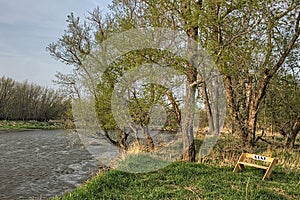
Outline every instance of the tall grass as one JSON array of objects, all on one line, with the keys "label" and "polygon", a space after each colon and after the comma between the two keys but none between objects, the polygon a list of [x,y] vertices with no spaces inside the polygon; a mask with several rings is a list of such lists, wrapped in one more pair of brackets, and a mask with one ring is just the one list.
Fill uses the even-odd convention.
[{"label": "tall grass", "polygon": [[[278,158],[277,168],[281,168],[286,172],[293,172],[300,173],[300,153],[299,138],[295,147],[296,148],[291,149],[285,148],[282,144],[282,136],[278,135],[274,136],[267,136],[266,139],[268,143],[261,141],[259,141],[255,147],[250,148],[244,147],[237,137],[224,132],[220,137],[217,143],[212,150],[208,156],[201,159],[198,157],[198,162],[202,163],[209,164],[216,166],[234,166],[238,159],[240,155],[244,152],[258,154],[270,157]],[[198,134],[196,138],[196,149],[199,149],[201,145],[205,135]]]}]

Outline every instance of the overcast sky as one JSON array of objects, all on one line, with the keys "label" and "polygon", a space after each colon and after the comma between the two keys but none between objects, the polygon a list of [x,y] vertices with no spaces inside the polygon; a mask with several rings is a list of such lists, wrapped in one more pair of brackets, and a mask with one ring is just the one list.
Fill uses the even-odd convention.
[{"label": "overcast sky", "polygon": [[92,11],[98,5],[103,11],[107,11],[107,6],[112,0],[0,0],[0,77],[4,76],[13,78],[18,81],[23,81],[27,80],[40,85],[54,88],[58,88],[52,82],[57,71],[67,73],[72,68],[63,64],[53,59],[45,49],[50,42],[56,42],[63,33],[66,26],[66,16],[72,12],[77,16],[83,17],[88,11]]}]

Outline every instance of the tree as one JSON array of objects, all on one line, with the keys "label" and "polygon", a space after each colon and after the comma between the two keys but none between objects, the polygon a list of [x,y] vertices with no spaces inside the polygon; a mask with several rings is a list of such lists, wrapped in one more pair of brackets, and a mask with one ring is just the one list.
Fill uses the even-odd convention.
[{"label": "tree", "polygon": [[[119,9],[127,10],[131,17],[132,25],[136,21],[140,22],[135,26],[151,25],[154,26],[163,26],[172,27],[186,32],[189,38],[196,40],[211,53],[223,76],[226,88],[227,100],[229,111],[236,131],[240,136],[243,142],[249,145],[254,145],[256,140],[256,129],[259,110],[262,100],[266,94],[271,80],[274,76],[284,65],[299,40],[300,27],[299,29],[300,14],[299,1],[201,1],[148,1],[116,1],[115,5],[121,5]],[[188,77],[191,82],[198,82],[191,66]],[[191,96],[191,101],[193,101],[195,88],[190,88],[187,97]],[[209,119],[210,115],[209,101],[204,101]],[[205,86],[201,89],[205,93]],[[192,124],[191,120],[188,124]]]},{"label": "tree", "polygon": [[[221,72],[225,85],[227,102],[233,125],[235,134],[239,135],[244,144],[254,146],[257,139],[256,133],[258,116],[263,99],[268,92],[268,88],[272,79],[284,65],[299,41],[300,30],[299,26],[300,16],[300,5],[298,0],[280,1],[239,1],[217,0],[210,1],[192,0],[182,0],[178,1],[168,0],[155,0],[151,1],[145,0],[116,0],[111,7],[111,12],[104,20],[98,9],[91,13],[87,20],[82,23],[72,15],[68,17],[68,29],[58,42],[50,44],[48,48],[52,56],[64,62],[75,66],[79,76],[94,80],[98,73],[92,73],[89,68],[82,64],[92,50],[99,48],[99,44],[113,33],[121,32],[133,28],[166,27],[183,32],[188,36],[188,54],[193,55],[195,50],[192,44],[195,40],[209,52]],[[187,81],[184,111],[196,102],[196,92],[199,87],[202,94],[207,116],[211,125],[216,124],[213,128],[219,130],[218,123],[213,122],[213,109],[205,80],[191,62],[176,63],[181,65]],[[177,119],[181,120],[182,133],[184,143],[183,160],[190,161],[195,160],[195,151],[193,127],[194,120],[191,113],[185,111],[179,118],[178,106],[174,105],[174,109],[177,114]],[[97,98],[97,88],[90,88],[93,95]]]},{"label": "tree", "polygon": [[[175,121],[175,125],[169,124],[169,126],[178,128],[176,124],[180,122],[180,115],[179,107],[174,96],[172,95],[172,91],[164,87],[154,83],[150,83],[144,80],[140,79],[138,85],[134,79],[137,74],[141,78],[143,78],[142,70],[136,69],[145,63],[158,62],[156,63],[162,62],[163,58],[167,63],[168,59],[167,54],[161,54],[159,50],[145,49],[130,52],[120,57],[103,72],[100,80],[97,86],[98,91],[97,92],[96,105],[100,127],[106,132],[110,130],[118,130],[122,134],[116,138],[123,139],[118,141],[113,141],[109,134],[105,133],[106,137],[113,143],[120,147],[127,147],[126,142],[129,132],[134,132],[136,143],[141,144],[137,136],[137,132],[141,130],[145,140],[145,149],[152,150],[154,149],[154,143],[150,134],[152,126],[151,121],[151,110],[154,106],[158,105],[170,111],[169,115],[166,117],[166,121],[171,120],[171,118],[177,118],[177,123]],[[124,107],[120,106],[125,103],[128,110],[128,114],[124,116]],[[131,80],[126,79],[126,73],[133,73],[131,79]],[[122,122],[124,118],[130,118],[133,120],[127,120],[125,123],[119,124],[115,121]],[[112,95],[116,92],[121,95],[118,99]],[[111,108],[115,106],[119,107],[113,110]],[[170,100],[170,105],[165,101]],[[168,65],[176,65],[170,62]]]},{"label": "tree", "polygon": [[293,147],[297,136],[300,131],[299,123],[300,103],[300,89],[299,82],[296,77],[289,73],[285,70],[276,75],[270,84],[269,91],[264,100],[263,99],[262,111],[260,114],[259,118],[261,122],[266,128],[271,125],[272,132],[276,131],[282,134],[286,139],[285,146],[289,148]]},{"label": "tree", "polygon": [[7,114],[8,110],[7,108],[10,103],[11,100],[13,100],[13,96],[15,91],[15,82],[10,78],[2,77],[0,80],[0,119],[5,119],[7,118]]},{"label": "tree", "polygon": [[[163,26],[171,27],[185,32],[191,40],[196,40],[211,53],[223,76],[226,88],[227,100],[229,110],[236,132],[244,143],[248,145],[254,145],[256,140],[257,117],[262,100],[266,93],[270,81],[277,72],[283,65],[298,41],[299,33],[299,22],[300,18],[299,9],[299,1],[266,1],[262,2],[258,1],[184,1],[152,1],[135,0],[131,1],[116,1],[115,4],[117,13],[122,10],[124,14],[120,16],[129,20],[128,24],[133,24],[137,27],[152,26]],[[191,125],[193,122],[190,116],[186,116],[182,119],[189,119],[182,122],[185,151],[185,160],[192,160],[193,139]],[[195,101],[196,85],[192,83],[203,82],[197,78],[197,73],[191,64],[186,69],[186,74],[188,78],[188,84],[194,87],[187,87],[186,105]],[[202,88],[207,114],[210,120],[211,110],[209,100],[205,98],[206,87],[204,83]],[[192,48],[190,50],[192,54]]]},{"label": "tree", "polygon": [[[188,37],[188,49],[190,55],[194,54],[192,45],[192,41],[198,39],[198,24],[193,22],[197,20],[198,16],[194,12],[195,8],[200,10],[201,2],[187,1],[174,2],[170,1],[142,1],[137,0],[135,1],[115,1],[113,9],[118,12],[125,13],[120,17],[127,20],[127,24],[131,24],[137,27],[144,27],[148,25],[153,26],[164,26],[175,27],[180,26],[178,28],[186,33]],[[197,68],[191,63],[186,63],[183,67],[185,76],[187,77],[185,102],[183,110],[185,110],[181,120],[181,125],[183,141],[183,160],[188,161],[195,161],[195,156],[194,131],[193,129],[194,121],[193,113],[187,110],[195,104],[195,99],[197,84],[193,84],[197,81]],[[119,15],[117,15],[117,20],[120,20]]]},{"label": "tree", "polygon": [[0,79],[0,102],[1,106],[0,118],[7,120],[29,120],[48,121],[52,119],[59,119],[63,116],[66,111],[67,104],[68,100],[64,99],[59,93],[53,90],[42,87],[34,84],[30,84],[27,82],[19,83],[10,78],[4,77]]},{"label": "tree", "polygon": [[257,118],[262,100],[266,94],[271,80],[278,71],[283,65],[298,41],[300,31],[299,26],[300,14],[299,1],[234,1],[210,1],[212,2],[203,4],[203,8],[200,13],[202,22],[200,34],[201,42],[207,49],[211,51],[222,74],[225,83],[228,107],[236,131],[240,136],[243,142],[249,145],[255,145],[256,137]]}]

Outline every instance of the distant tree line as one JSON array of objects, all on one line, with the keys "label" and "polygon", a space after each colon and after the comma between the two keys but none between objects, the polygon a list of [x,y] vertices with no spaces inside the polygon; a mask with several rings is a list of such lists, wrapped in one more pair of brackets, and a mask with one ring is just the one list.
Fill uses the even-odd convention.
[{"label": "distant tree line", "polygon": [[0,80],[0,120],[28,120],[47,121],[57,119],[64,119],[67,115],[67,111],[70,107],[70,101],[64,98],[56,91],[52,89],[46,88],[27,82],[20,83],[10,78],[2,77]]}]

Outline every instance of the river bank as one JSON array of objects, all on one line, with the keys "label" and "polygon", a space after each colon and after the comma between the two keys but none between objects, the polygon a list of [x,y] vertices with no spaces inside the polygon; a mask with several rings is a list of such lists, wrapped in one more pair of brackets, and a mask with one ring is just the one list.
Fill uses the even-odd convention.
[{"label": "river bank", "polygon": [[300,195],[299,188],[299,173],[286,173],[277,168],[273,173],[272,180],[261,181],[263,175],[262,171],[255,169],[247,168],[241,173],[232,173],[233,167],[221,167],[196,163],[175,162],[164,168],[151,173],[128,173],[123,171],[111,170],[98,175],[88,182],[70,193],[52,200],[71,200],[94,199],[100,200],[113,199],[118,199],[123,200],[132,199],[136,200],[143,199],[205,199],[209,200],[222,199],[247,199],[251,200],[262,199],[273,199],[280,200],[299,199]]},{"label": "river bank", "polygon": [[65,129],[66,126],[64,122],[62,121],[50,121],[46,122],[40,121],[15,121],[5,120],[1,120],[0,123],[0,133],[3,132],[19,131],[30,130],[40,129],[41,130],[48,130]]}]

